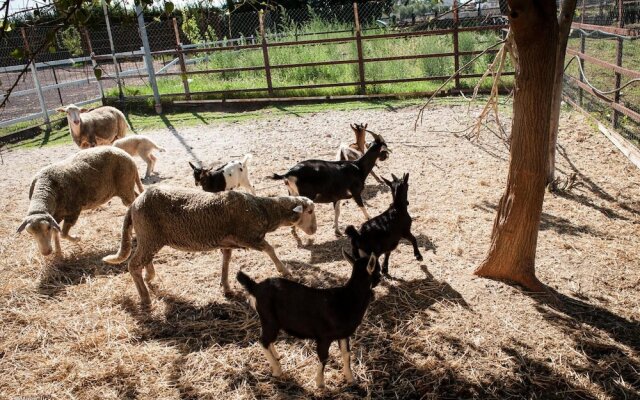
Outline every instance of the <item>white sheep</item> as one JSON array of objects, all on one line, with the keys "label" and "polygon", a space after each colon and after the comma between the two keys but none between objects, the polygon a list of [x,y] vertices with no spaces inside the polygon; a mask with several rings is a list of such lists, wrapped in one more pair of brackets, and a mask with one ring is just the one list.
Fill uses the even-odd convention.
[{"label": "white sheep", "polygon": [[102,258],[106,263],[117,264],[126,261],[131,253],[131,235],[135,228],[137,246],[128,266],[143,304],[150,304],[149,294],[142,277],[142,268],[146,269],[145,281],[150,282],[156,274],[152,263],[154,255],[165,246],[185,251],[206,251],[220,249],[223,255],[221,285],[226,296],[231,292],[228,281],[228,269],[233,249],[254,249],[267,253],[281,274],[288,276],[289,272],[277,256],[273,248],[265,239],[265,235],[282,226],[299,226],[306,234],[314,234],[317,229],[316,217],[313,202],[307,198],[297,196],[259,197],[246,193],[235,191],[212,193],[189,189],[152,187],[148,189],[133,202],[124,218],[120,248],[117,254]]},{"label": "white sheep", "polygon": [[145,177],[146,180],[153,172],[157,158],[151,153],[156,149],[161,152],[165,152],[165,149],[159,146],[146,136],[142,135],[130,135],[113,142],[113,146],[117,147],[125,151],[132,156],[138,155],[146,162],[147,166]]},{"label": "white sheep", "polygon": [[[53,234],[56,255],[61,255],[59,237],[76,242],[81,238],[69,235],[69,230],[76,222],[82,210],[97,208],[115,196],[120,197],[123,203],[128,207],[137,196],[134,186],[140,191],[144,190],[134,161],[127,153],[117,148],[109,147],[100,147],[82,151],[64,160],[41,169],[34,177],[29,192],[30,203],[27,215],[17,230],[18,234],[25,229],[36,239],[41,254],[48,255],[52,253],[51,238]],[[62,228],[57,224],[63,220]]]},{"label": "white sheep", "polygon": [[129,127],[124,115],[121,111],[113,107],[107,106],[100,107],[90,111],[85,108],[80,108],[73,104],[55,109],[59,112],[66,113],[70,132],[74,141],[79,147],[84,149],[98,145],[110,145],[116,140],[125,136]]}]

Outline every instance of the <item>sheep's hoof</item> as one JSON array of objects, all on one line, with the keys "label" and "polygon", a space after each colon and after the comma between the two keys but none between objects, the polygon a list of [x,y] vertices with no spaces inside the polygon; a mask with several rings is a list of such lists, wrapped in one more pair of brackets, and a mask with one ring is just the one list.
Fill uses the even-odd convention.
[{"label": "sheep's hoof", "polygon": [[62,238],[68,240],[72,242],[79,242],[81,239],[81,237],[77,236],[67,235],[63,235]]}]

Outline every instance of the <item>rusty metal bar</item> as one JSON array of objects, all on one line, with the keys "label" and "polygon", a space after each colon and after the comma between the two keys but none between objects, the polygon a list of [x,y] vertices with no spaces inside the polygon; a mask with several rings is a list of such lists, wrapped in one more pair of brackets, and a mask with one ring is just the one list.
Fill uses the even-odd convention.
[{"label": "rusty metal bar", "polygon": [[366,94],[365,76],[364,61],[363,57],[362,40],[362,36],[361,32],[358,11],[358,7],[356,1],[353,4],[354,15],[355,31],[357,52],[358,62],[358,67],[360,86],[359,90],[360,94]]},{"label": "rusty metal bar", "polygon": [[626,28],[606,26],[594,25],[574,22],[571,27],[574,29],[579,29],[597,31],[618,35],[634,37],[635,36],[640,36],[640,28]]},{"label": "rusty metal bar", "polygon": [[460,88],[460,83],[459,70],[460,66],[459,55],[459,34],[458,29],[459,21],[458,4],[457,0],[453,0],[453,46],[454,58],[455,88],[458,89]]},{"label": "rusty metal bar", "polygon": [[[617,38],[616,53],[616,66],[622,67],[623,49],[623,38]],[[618,27],[622,29],[624,25],[623,16],[623,0],[618,0]],[[617,129],[618,123],[619,113],[614,109],[611,116],[612,125],[614,129]],[[615,88],[619,88],[621,84],[621,75],[619,72],[615,72]],[[620,101],[620,92],[618,89],[614,94],[614,103],[618,104]]]},{"label": "rusty metal bar", "polygon": [[640,78],[640,71],[637,71],[622,67],[599,59],[582,53],[572,49],[567,49],[567,54],[578,56],[579,58],[592,63],[611,70],[617,73],[628,76],[632,78]]},{"label": "rusty metal bar", "polygon": [[187,99],[191,98],[190,90],[187,75],[186,63],[185,62],[182,45],[179,34],[179,30],[176,18],[173,18],[172,21],[175,35],[176,43],[176,51],[178,55],[179,62],[181,71],[180,75],[181,75],[183,85],[185,93]]},{"label": "rusty metal bar", "polygon": [[581,82],[572,76],[568,76],[569,80],[577,85],[585,91],[601,101],[608,104],[612,109],[621,113],[627,116],[635,121],[640,123],[640,114],[620,104],[615,103],[613,99],[609,98],[598,93],[585,83]]},{"label": "rusty metal bar", "polygon": [[262,43],[261,43],[264,61],[264,68],[266,79],[268,91],[269,95],[273,95],[273,88],[270,68],[269,57],[268,45],[265,33],[264,24],[264,12],[260,10],[259,15],[260,34]]}]

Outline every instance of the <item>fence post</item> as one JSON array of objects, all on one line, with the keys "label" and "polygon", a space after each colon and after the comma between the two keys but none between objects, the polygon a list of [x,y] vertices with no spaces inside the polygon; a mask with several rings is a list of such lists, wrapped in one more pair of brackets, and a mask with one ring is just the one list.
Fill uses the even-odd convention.
[{"label": "fence post", "polygon": [[[584,54],[586,46],[584,32],[580,31],[580,53]],[[580,107],[583,107],[583,89],[579,87],[578,96],[578,103]],[[582,0],[581,19],[581,24],[585,23],[584,22],[585,8],[585,1],[587,0]],[[584,71],[584,60],[578,56],[578,62]],[[584,83],[584,79],[581,73],[579,71],[579,81]]]},{"label": "fence post", "polygon": [[271,74],[269,58],[267,41],[265,33],[264,24],[264,12],[261,10],[259,13],[259,18],[260,32],[262,43],[262,48],[264,60],[264,66],[267,84],[269,96],[273,96],[273,91]]},{"label": "fence post", "polygon": [[358,61],[359,76],[360,90],[360,94],[366,94],[366,85],[364,63],[362,45],[361,30],[359,18],[358,7],[356,1],[353,4],[354,13],[355,31],[357,51]]},{"label": "fence post", "polygon": [[46,104],[40,83],[37,75],[36,56],[32,54],[30,49],[29,42],[27,37],[25,28],[23,26],[21,29],[21,33],[28,56],[31,60],[30,65],[31,70],[35,88],[38,96],[39,102],[41,109],[43,118],[46,125],[49,130],[51,129],[51,125]]},{"label": "fence post", "polygon": [[[623,50],[623,38],[617,38],[616,57],[616,65],[620,67],[622,66]],[[618,0],[618,27],[624,27],[623,0]],[[612,125],[615,130],[618,126],[618,122],[619,114],[614,108],[612,111]],[[621,84],[621,74],[615,71],[615,89],[619,88]],[[613,99],[615,104],[618,104],[620,100],[620,90],[616,90]]]},{"label": "fence post", "polygon": [[460,89],[460,75],[458,71],[460,67],[459,56],[459,34],[458,29],[459,21],[458,2],[457,0],[453,0],[453,40],[454,60],[455,82],[455,89]]},{"label": "fence post", "polygon": [[102,0],[102,5],[106,23],[107,31],[113,63],[113,67],[115,72],[116,77],[116,81],[119,91],[119,98],[122,104],[124,102],[124,93],[122,89],[122,85],[119,72],[119,64],[116,57],[115,52],[115,48],[113,40],[108,12],[106,1]]},{"label": "fence post", "polygon": [[173,18],[173,26],[175,34],[176,40],[176,51],[178,55],[182,75],[182,80],[187,101],[191,99],[189,84],[187,77],[187,73],[186,64],[184,58],[182,43],[180,41],[179,31],[177,22],[176,18]]},{"label": "fence post", "polygon": [[85,37],[85,40],[87,43],[88,50],[90,55],[93,69],[94,73],[99,89],[103,103],[104,105],[104,91],[102,83],[103,82],[99,79],[95,75],[95,72],[98,66],[98,65],[94,58],[95,54],[93,50],[92,45],[88,31],[85,26],[83,29],[83,33]]},{"label": "fence post", "polygon": [[137,15],[139,30],[143,46],[141,49],[144,53],[144,57],[149,81],[152,88],[155,104],[155,109],[158,114],[162,114],[162,106],[158,89],[151,52],[146,29],[142,8],[139,1],[135,5],[135,11]]}]

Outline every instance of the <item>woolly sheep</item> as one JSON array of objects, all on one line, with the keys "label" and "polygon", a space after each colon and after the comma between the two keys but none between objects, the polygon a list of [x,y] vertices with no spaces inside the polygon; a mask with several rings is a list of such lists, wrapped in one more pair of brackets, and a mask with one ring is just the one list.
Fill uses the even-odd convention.
[{"label": "woolly sheep", "polygon": [[137,155],[143,159],[147,165],[145,176],[145,179],[149,177],[153,172],[157,158],[151,153],[155,150],[162,152],[166,150],[159,146],[146,136],[142,135],[130,135],[113,142],[113,146],[117,147],[125,151],[133,157]]},{"label": "woolly sheep", "polygon": [[191,189],[153,187],[146,190],[130,207],[123,222],[121,244],[117,254],[102,259],[111,264],[121,263],[128,259],[131,252],[132,229],[136,233],[137,247],[129,262],[128,269],[134,281],[142,303],[150,304],[150,297],[142,276],[142,268],[146,269],[145,281],[150,282],[156,274],[152,263],[154,255],[165,246],[185,251],[206,251],[220,249],[223,254],[221,284],[226,296],[231,292],[228,282],[228,269],[233,249],[254,249],[267,253],[281,274],[288,275],[288,271],[276,255],[274,249],[265,239],[265,235],[282,226],[297,226],[309,234],[314,234],[317,228],[314,204],[309,198],[288,196],[268,198],[235,191],[212,193]]},{"label": "woolly sheep", "polygon": [[[48,255],[52,252],[51,239],[53,235],[57,256],[61,254],[59,236],[76,243],[80,238],[69,235],[69,231],[76,222],[82,210],[97,208],[115,196],[120,197],[123,203],[128,207],[137,196],[134,186],[140,191],[144,190],[134,161],[127,153],[117,148],[109,147],[100,147],[80,152],[64,160],[41,169],[34,177],[29,192],[30,203],[27,215],[18,229],[18,233],[25,229],[36,239],[41,254]],[[57,224],[63,220],[62,228]]]},{"label": "woolly sheep", "polygon": [[100,107],[90,111],[85,108],[80,108],[73,104],[55,109],[59,112],[66,113],[70,132],[75,144],[84,149],[99,145],[110,145],[116,140],[124,137],[129,127],[126,121],[124,114],[119,110],[113,107],[107,106]]}]

